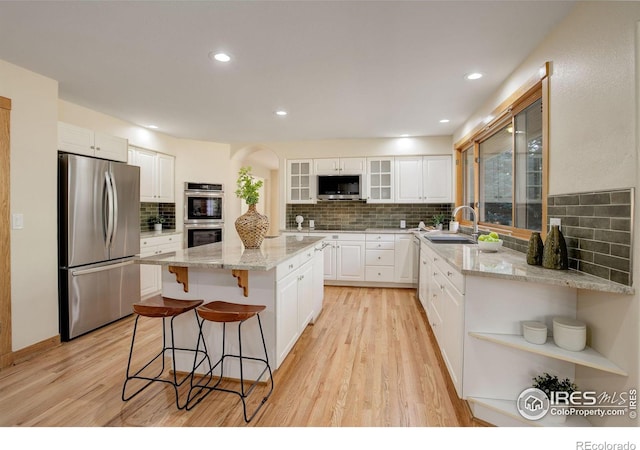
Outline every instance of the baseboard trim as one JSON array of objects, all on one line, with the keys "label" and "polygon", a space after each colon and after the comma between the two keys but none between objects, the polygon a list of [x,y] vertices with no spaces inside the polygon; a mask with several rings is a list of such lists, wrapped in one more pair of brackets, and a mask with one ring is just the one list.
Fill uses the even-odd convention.
[{"label": "baseboard trim", "polygon": [[61,345],[61,339],[60,334],[52,337],[29,346],[14,352],[13,353],[13,360],[11,366],[25,361],[30,359],[35,356],[45,351]]}]

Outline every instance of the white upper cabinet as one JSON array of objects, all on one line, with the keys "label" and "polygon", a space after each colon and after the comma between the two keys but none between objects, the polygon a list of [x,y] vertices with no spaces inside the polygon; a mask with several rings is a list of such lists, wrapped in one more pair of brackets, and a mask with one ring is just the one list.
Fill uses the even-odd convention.
[{"label": "white upper cabinet", "polygon": [[423,173],[423,192],[424,202],[429,203],[447,203],[452,202],[452,160],[451,156],[425,156],[422,163]]},{"label": "white upper cabinet", "polygon": [[316,196],[314,175],[312,171],[313,165],[313,160],[309,159],[303,160],[289,160],[287,164],[287,203],[314,203]]},{"label": "white upper cabinet", "polygon": [[58,150],[89,156],[118,161],[127,162],[128,152],[128,143],[127,139],[121,138],[70,124],[58,122]]},{"label": "white upper cabinet", "polygon": [[320,159],[314,159],[314,169],[315,175],[362,175],[366,173],[366,158],[322,158]]},{"label": "white upper cabinet", "polygon": [[171,203],[175,202],[175,183],[174,179],[175,165],[175,159],[172,155],[167,155],[144,149],[134,147],[130,147],[129,156],[129,164],[139,166],[140,168],[140,202]]},{"label": "white upper cabinet", "polygon": [[423,176],[422,169],[422,156],[414,157],[395,157],[395,195],[396,203],[422,203],[422,180]]},{"label": "white upper cabinet", "polygon": [[367,203],[394,203],[394,159],[391,157],[383,158],[367,158]]},{"label": "white upper cabinet", "polygon": [[429,156],[395,157],[395,195],[396,203],[448,203],[452,201],[452,167],[451,156],[446,155],[442,156]]}]

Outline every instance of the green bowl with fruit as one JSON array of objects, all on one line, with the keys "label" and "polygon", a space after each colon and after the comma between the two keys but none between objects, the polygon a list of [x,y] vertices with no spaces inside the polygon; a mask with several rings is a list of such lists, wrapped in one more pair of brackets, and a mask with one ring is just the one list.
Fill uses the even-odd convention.
[{"label": "green bowl with fruit", "polygon": [[498,234],[494,232],[484,235],[478,236],[477,242],[479,250],[486,252],[496,252],[502,247],[503,241],[500,239]]}]

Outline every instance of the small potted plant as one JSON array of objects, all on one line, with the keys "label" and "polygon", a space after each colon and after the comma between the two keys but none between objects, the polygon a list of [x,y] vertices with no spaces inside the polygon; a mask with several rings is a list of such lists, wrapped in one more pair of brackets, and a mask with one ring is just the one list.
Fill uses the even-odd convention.
[{"label": "small potted plant", "polygon": [[[570,394],[578,390],[578,387],[571,380],[567,378],[560,380],[557,375],[552,375],[546,372],[541,375],[534,377],[532,387],[536,388],[544,392],[552,402],[551,406],[557,409],[568,408],[568,402],[560,400],[552,393],[563,392]],[[548,414],[547,416],[553,421],[559,423],[563,423],[566,419],[566,414]]]},{"label": "small potted plant", "polygon": [[247,212],[236,219],[235,226],[239,236],[246,248],[259,248],[269,227],[269,221],[267,217],[259,213],[256,209],[256,205],[259,201],[259,190],[263,185],[263,180],[255,180],[251,172],[251,167],[242,167],[239,171],[239,175],[237,181],[237,189],[235,193],[237,197],[244,200],[249,208]]},{"label": "small potted plant", "polygon": [[150,219],[150,224],[151,222],[154,226],[154,230],[157,231],[161,231],[162,229],[163,223],[165,222],[165,218],[164,217],[160,215],[155,215],[157,216],[152,216]]},{"label": "small potted plant", "polygon": [[435,214],[432,219],[432,223],[435,228],[442,231],[444,222],[445,216],[444,214]]}]

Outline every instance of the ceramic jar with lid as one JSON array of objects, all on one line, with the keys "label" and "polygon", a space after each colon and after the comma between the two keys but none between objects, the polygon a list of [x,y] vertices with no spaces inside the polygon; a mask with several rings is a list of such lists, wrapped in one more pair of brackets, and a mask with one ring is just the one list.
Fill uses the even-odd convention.
[{"label": "ceramic jar with lid", "polygon": [[578,320],[566,317],[553,317],[553,338],[556,345],[561,348],[572,351],[583,351],[586,345],[586,324]]},{"label": "ceramic jar with lid", "polygon": [[546,343],[547,339],[547,327],[544,323],[537,321],[523,321],[522,324],[523,337],[527,342],[540,345]]}]

